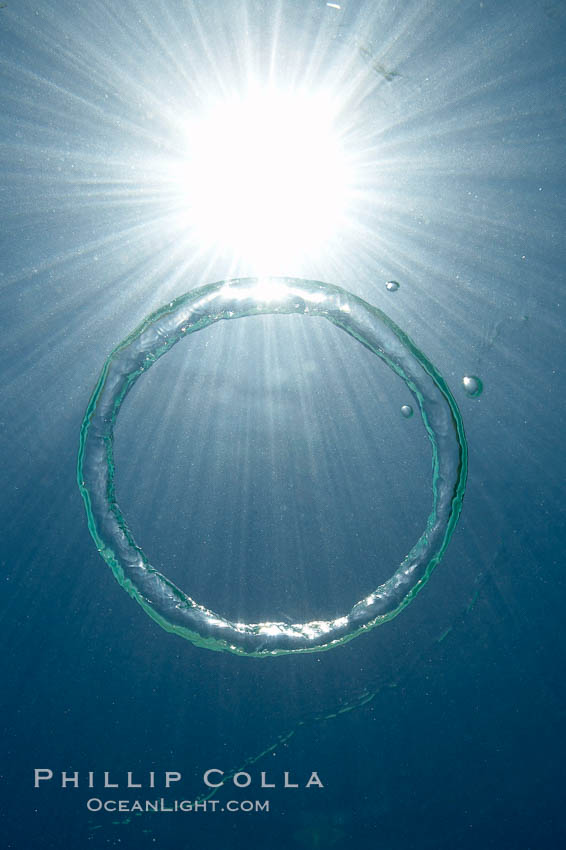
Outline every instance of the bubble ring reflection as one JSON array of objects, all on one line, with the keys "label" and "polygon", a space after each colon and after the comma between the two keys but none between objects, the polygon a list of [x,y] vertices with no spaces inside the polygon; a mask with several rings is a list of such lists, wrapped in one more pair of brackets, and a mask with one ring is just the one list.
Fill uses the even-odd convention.
[{"label": "bubble ring reflection", "polygon": [[[252,656],[272,656],[332,649],[397,616],[426,584],[447,547],[459,517],[466,483],[467,447],[462,420],[455,401],[441,375],[404,332],[381,311],[343,289],[320,282],[290,278],[248,279],[217,282],[191,291],[153,313],[109,354],[89,403],[81,428],[78,464],[78,484],[85,503],[89,529],[99,551],[120,584],[160,626],[204,648]],[[432,480],[433,504],[424,532],[390,578],[354,605],[350,611],[332,620],[290,624],[279,622],[243,623],[230,621],[197,603],[151,565],[135,540],[115,500],[113,441],[114,427],[122,402],[139,377],[173,346],[184,337],[218,321],[265,314],[298,314],[324,318],[349,334],[387,363],[405,382],[417,402],[432,448],[433,472]]]}]

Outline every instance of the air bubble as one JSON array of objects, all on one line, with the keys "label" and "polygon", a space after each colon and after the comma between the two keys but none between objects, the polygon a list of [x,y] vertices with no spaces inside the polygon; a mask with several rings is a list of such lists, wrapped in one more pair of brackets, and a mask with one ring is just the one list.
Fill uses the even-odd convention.
[{"label": "air bubble", "polygon": [[[271,658],[290,653],[318,652],[335,648],[395,618],[425,586],[448,545],[460,513],[467,473],[467,446],[460,412],[442,376],[411,339],[381,311],[341,288],[317,281],[286,278],[224,280],[191,290],[150,315],[109,354],[89,403],[81,429],[77,476],[86,509],[89,530],[102,557],[107,561],[119,583],[162,628],[209,650],[232,652],[242,655]],[[432,449],[432,511],[423,532],[391,576],[338,617],[303,622],[265,621],[254,623],[234,622],[202,606],[155,569],[137,544],[115,499],[114,428],[122,402],[141,375],[183,338],[223,320],[250,316],[293,313],[325,318],[382,359],[399,376],[418,401]],[[197,450],[207,453],[216,451],[208,439]]]},{"label": "air bubble", "polygon": [[483,383],[481,379],[474,375],[467,375],[463,377],[462,382],[464,390],[470,398],[477,398],[483,393]]},{"label": "air bubble", "polygon": [[385,286],[388,291],[393,292],[397,291],[400,287],[400,285],[397,281],[391,280],[386,282]]},{"label": "air bubble", "polygon": [[407,419],[412,417],[414,412],[412,406],[406,404],[401,406],[401,414]]}]

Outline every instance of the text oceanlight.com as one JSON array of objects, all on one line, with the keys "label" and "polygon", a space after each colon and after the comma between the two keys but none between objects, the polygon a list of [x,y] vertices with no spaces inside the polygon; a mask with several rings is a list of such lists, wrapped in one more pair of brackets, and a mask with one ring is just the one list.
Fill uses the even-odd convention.
[{"label": "text oceanlight.com", "polygon": [[67,791],[82,789],[92,790],[100,796],[89,797],[85,804],[89,812],[127,813],[168,812],[196,813],[233,812],[270,812],[270,803],[268,799],[229,800],[221,803],[218,799],[211,799],[216,789],[229,785],[236,789],[262,790],[273,789],[290,790],[324,788],[324,784],[315,770],[299,775],[286,771],[275,774],[262,771],[256,775],[243,771],[226,773],[218,768],[207,769],[202,775],[203,791],[197,794],[197,799],[170,799],[166,796],[153,796],[118,799],[118,793],[107,800],[100,791],[116,791],[120,792],[145,789],[169,791],[183,787],[183,776],[181,771],[126,771],[122,772],[100,771],[55,771],[50,768],[35,768],[34,773],[34,788],[39,789],[51,786]]},{"label": "text oceanlight.com", "polygon": [[99,798],[90,798],[85,805],[90,812],[115,812],[122,813],[173,812],[193,813],[236,812],[270,812],[270,800],[230,800],[222,804],[217,800],[167,800],[163,798],[151,800],[103,800]]}]

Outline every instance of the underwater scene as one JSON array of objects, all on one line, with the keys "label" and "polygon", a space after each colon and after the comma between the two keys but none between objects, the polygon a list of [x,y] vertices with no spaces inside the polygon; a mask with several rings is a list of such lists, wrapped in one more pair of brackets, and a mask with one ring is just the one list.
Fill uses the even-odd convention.
[{"label": "underwater scene", "polygon": [[91,2],[11,0],[0,5],[0,240],[2,507],[2,634],[0,846],[9,850],[76,848],[270,850],[552,850],[566,845],[564,806],[566,689],[563,603],[566,524],[564,497],[566,98],[566,4],[561,0],[340,0],[95,0]]}]

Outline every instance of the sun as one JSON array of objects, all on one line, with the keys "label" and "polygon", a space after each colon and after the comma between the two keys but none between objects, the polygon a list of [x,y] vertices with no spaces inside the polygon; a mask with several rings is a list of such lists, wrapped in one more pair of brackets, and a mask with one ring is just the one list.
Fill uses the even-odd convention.
[{"label": "sun", "polygon": [[235,258],[246,261],[255,273],[268,273],[280,265],[306,257],[315,258],[345,225],[353,188],[352,169],[338,129],[338,107],[327,93],[254,88],[244,97],[235,97],[214,104],[205,115],[187,124],[186,131],[186,154],[180,171],[177,189],[182,195],[181,209],[187,225],[203,246],[231,252]]}]

